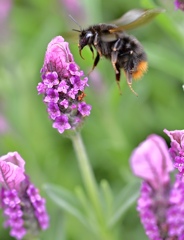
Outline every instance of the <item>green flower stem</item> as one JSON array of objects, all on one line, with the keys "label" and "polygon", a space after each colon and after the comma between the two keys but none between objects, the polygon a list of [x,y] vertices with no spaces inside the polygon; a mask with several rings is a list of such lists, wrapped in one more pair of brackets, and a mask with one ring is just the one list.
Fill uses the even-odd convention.
[{"label": "green flower stem", "polygon": [[103,214],[99,191],[97,183],[86,152],[80,133],[77,132],[75,135],[69,137],[72,139],[73,144],[77,157],[82,177],[83,182],[87,193],[90,199],[95,211],[97,219],[97,224],[99,228],[97,233],[98,237],[99,240],[111,240],[116,238],[113,235],[112,229],[108,229],[107,224],[106,226],[107,218],[106,220]]},{"label": "green flower stem", "polygon": [[95,177],[94,175],[85,149],[80,133],[76,133],[76,135],[74,135],[71,137],[73,144],[77,157],[80,169],[82,176],[83,181],[87,192],[91,200],[93,205],[95,208],[97,214],[100,219],[99,220],[101,219],[102,215],[101,211],[101,207],[99,195],[98,188]]}]

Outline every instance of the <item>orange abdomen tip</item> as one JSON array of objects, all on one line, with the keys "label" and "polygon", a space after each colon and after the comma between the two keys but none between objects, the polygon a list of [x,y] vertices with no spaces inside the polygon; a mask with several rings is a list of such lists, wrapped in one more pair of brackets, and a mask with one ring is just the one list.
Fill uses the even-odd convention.
[{"label": "orange abdomen tip", "polygon": [[141,78],[147,70],[148,66],[148,63],[145,61],[141,61],[138,65],[136,71],[135,70],[132,74],[133,79],[136,80]]}]

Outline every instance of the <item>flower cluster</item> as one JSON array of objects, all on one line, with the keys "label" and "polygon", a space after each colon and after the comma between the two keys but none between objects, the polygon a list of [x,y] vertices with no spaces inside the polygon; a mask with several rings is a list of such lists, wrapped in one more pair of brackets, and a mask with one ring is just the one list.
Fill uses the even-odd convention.
[{"label": "flower cluster", "polygon": [[[140,215],[140,218],[146,233],[150,240],[183,240],[184,238],[184,189],[184,182],[180,175],[176,175],[174,183],[172,183],[169,173],[174,170],[172,159],[169,153],[169,150],[163,138],[156,135],[150,135],[147,139],[138,146],[133,152],[130,159],[132,170],[136,176],[141,177],[143,180],[139,199],[137,209]],[[178,151],[178,146],[175,141],[172,145],[172,152],[175,153]],[[178,131],[176,136],[181,136],[183,131]],[[164,131],[173,136],[173,132]],[[178,141],[182,139],[177,138]]]},{"label": "flower cluster", "polygon": [[38,83],[37,89],[39,94],[44,94],[44,102],[47,106],[47,110],[49,115],[53,122],[53,128],[55,128],[61,133],[69,129],[74,130],[81,126],[86,116],[90,116],[91,106],[87,104],[82,100],[85,96],[84,90],[88,85],[88,78],[84,76],[83,71],[80,71],[78,66],[74,61],[72,54],[70,52],[68,45],[61,36],[56,36],[48,45],[47,50],[45,56],[44,64],[41,70],[42,78],[42,82]]},{"label": "flower cluster", "polygon": [[15,238],[19,240],[23,239],[24,236],[29,233],[29,234],[34,235],[38,234],[39,230],[44,230],[48,228],[49,222],[49,218],[46,209],[45,205],[45,201],[40,195],[38,191],[32,183],[30,182],[29,177],[25,174],[25,170],[24,168],[25,162],[17,152],[11,152],[6,155],[1,157],[0,158],[0,206],[3,210],[4,214],[6,220],[4,226],[6,227],[10,227],[10,235]]}]

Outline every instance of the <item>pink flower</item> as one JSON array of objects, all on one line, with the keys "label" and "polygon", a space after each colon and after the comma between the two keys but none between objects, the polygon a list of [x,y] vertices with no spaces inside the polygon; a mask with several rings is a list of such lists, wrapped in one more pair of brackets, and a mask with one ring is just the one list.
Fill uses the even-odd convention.
[{"label": "pink flower", "polygon": [[0,158],[0,182],[5,188],[9,189],[13,189],[13,188],[17,189],[20,187],[20,183],[25,179],[24,170],[25,161],[22,158],[17,152],[9,152],[9,153],[1,157]]},{"label": "pink flower", "polygon": [[131,166],[133,171],[135,175],[147,181],[152,187],[156,189],[160,187],[162,185],[169,182],[169,174],[173,169],[173,164],[171,158],[169,154],[168,148],[164,140],[164,139],[157,135],[152,134],[154,135],[151,135],[136,148],[133,152],[130,158]]}]

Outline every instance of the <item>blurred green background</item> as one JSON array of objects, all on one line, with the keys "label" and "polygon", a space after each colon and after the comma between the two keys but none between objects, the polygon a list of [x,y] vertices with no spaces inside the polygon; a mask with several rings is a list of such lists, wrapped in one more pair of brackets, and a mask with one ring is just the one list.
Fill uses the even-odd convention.
[{"label": "blurred green background", "polygon": [[[97,68],[89,78],[90,87],[86,91],[86,102],[92,106],[91,115],[86,121],[81,133],[98,183],[104,178],[108,181],[115,196],[131,181],[138,181],[131,173],[129,163],[129,156],[134,148],[151,133],[156,133],[166,138],[163,132],[164,127],[170,130],[183,129],[184,115],[183,110],[184,94],[182,87],[184,80],[184,13],[180,11],[175,11],[173,1],[169,0],[155,1],[148,0],[134,1],[117,0],[113,1],[101,0],[46,0],[0,0],[0,110],[0,154],[3,155],[10,151],[18,151],[25,160],[27,172],[36,186],[40,188],[41,193],[47,200],[48,211],[51,217],[50,228],[41,234],[40,239],[71,240],[95,239],[86,228],[72,216],[61,210],[51,201],[42,188],[45,183],[59,184],[72,192],[82,184],[80,173],[71,141],[61,135],[53,128],[47,114],[45,105],[42,101],[42,96],[38,96],[36,87],[40,80],[40,73],[47,45],[52,38],[61,34],[70,44],[71,50],[77,63],[87,74],[93,63],[91,53],[87,48],[83,51],[84,61],[78,54],[77,37],[71,34],[72,28],[77,28],[68,16],[70,13],[84,29],[91,24],[110,21],[119,17],[127,11],[133,8],[162,7],[166,9],[165,13],[159,16],[146,26],[130,31],[142,43],[148,56],[149,70],[141,80],[133,83],[133,88],[140,96],[136,97],[130,90],[122,73],[121,81],[122,95],[120,95],[115,80],[114,71],[110,62],[105,59],[101,60]],[[147,240],[137,213],[135,203],[120,220],[118,224],[119,239],[132,240]],[[0,232],[0,239],[6,240],[10,239],[9,232],[1,227]],[[0,225],[3,225],[3,219],[1,214]]]}]

